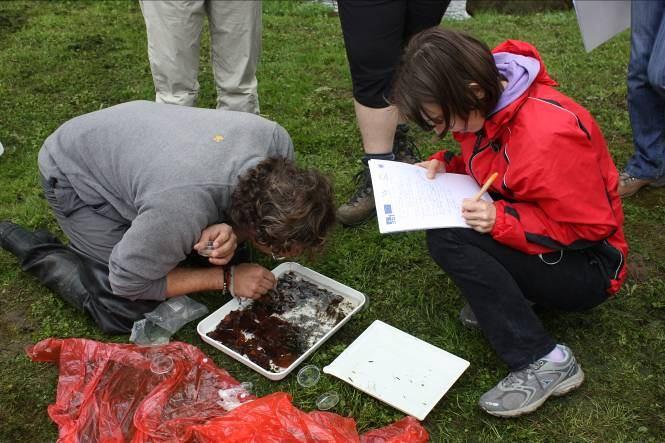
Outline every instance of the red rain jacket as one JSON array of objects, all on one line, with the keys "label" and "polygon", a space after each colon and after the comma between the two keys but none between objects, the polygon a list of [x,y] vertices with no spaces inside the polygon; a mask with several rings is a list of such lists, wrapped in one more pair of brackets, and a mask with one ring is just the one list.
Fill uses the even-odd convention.
[{"label": "red rain jacket", "polygon": [[534,82],[522,96],[487,119],[482,130],[477,133],[453,133],[454,138],[461,144],[461,155],[453,156],[450,152],[442,151],[430,157],[445,162],[447,172],[470,174],[480,185],[494,172],[500,173],[489,190],[502,198],[495,201],[496,221],[491,234],[496,241],[529,254],[585,248],[592,246],[607,259],[602,261],[611,282],[608,292],[612,294],[618,291],[626,276],[625,259],[629,250],[623,231],[624,214],[617,191],[618,174],[599,126],[586,109],[554,88],[557,84],[548,74],[542,60],[535,47],[525,42],[509,40],[495,48],[493,52],[507,52],[535,58],[540,61],[540,70]]}]

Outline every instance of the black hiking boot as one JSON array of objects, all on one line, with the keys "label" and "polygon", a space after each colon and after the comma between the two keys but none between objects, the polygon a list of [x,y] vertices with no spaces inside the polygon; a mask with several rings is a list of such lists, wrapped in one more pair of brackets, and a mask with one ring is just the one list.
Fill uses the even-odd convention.
[{"label": "black hiking boot", "polygon": [[[355,180],[357,184],[357,189],[351,198],[344,204],[339,207],[337,211],[337,218],[339,222],[345,226],[350,227],[359,225],[371,218],[375,215],[375,203],[373,195],[373,189],[369,169],[366,162],[369,155],[368,153],[363,160],[364,166],[362,170],[356,175]],[[399,124],[396,129],[393,144],[392,152],[384,155],[392,158],[388,159],[411,164],[417,163],[421,161],[419,153],[412,138],[408,135],[409,127],[405,124]]]},{"label": "black hiking boot", "polygon": [[417,163],[421,161],[421,156],[412,137],[408,135],[409,127],[405,124],[399,124],[396,129],[393,146],[393,152],[395,156],[395,160],[406,163],[413,164]]}]

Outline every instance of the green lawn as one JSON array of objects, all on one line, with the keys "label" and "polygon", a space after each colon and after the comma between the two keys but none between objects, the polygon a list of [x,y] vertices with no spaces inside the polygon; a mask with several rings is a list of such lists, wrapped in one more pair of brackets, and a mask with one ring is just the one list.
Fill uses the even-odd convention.
[{"label": "green lawn", "polygon": [[[423,234],[379,235],[375,221],[356,229],[335,229],[325,254],[317,261],[303,263],[369,295],[369,308],[353,319],[309,360],[320,366],[327,364],[377,318],[471,361],[470,367],[424,422],[434,441],[661,441],[665,432],[665,360],[662,355],[665,343],[665,236],[665,191],[646,190],[625,204],[627,234],[631,245],[634,268],[629,281],[616,298],[587,314],[542,313],[546,326],[558,340],[571,345],[584,368],[588,380],[579,391],[560,399],[553,399],[535,413],[516,420],[494,419],[476,407],[477,398],[505,375],[506,370],[478,332],[466,330],[456,320],[462,303],[457,289],[427,256]],[[75,116],[128,100],[154,98],[146,47],[145,29],[137,2],[20,2],[0,1],[0,140],[7,150],[0,160],[0,219],[8,218],[30,227],[44,227],[59,232],[41,194],[35,157],[43,141],[58,125]],[[265,1],[263,51],[259,74],[261,109],[265,116],[278,121],[292,134],[300,163],[325,170],[335,179],[337,201],[342,202],[353,189],[352,178],[358,167],[360,143],[351,103],[350,82],[338,19],[318,4]],[[53,441],[58,434],[45,409],[55,398],[57,371],[53,366],[28,362],[22,347],[46,337],[86,337],[107,341],[127,341],[127,336],[111,337],[100,334],[86,317],[68,306],[20,270],[13,256],[0,252],[0,441]],[[589,108],[602,126],[616,162],[621,166],[632,152],[630,125],[626,110],[625,75],[630,43],[627,32],[588,55],[584,51],[573,12],[522,16],[482,15],[466,22],[446,22],[442,25],[466,30],[494,45],[509,37],[534,42],[563,90]],[[272,383],[201,342],[192,323],[174,337],[200,347],[239,379],[253,381],[260,396],[280,389],[293,394],[295,405],[310,411],[318,394],[330,389],[338,390],[342,399],[335,411],[356,418],[360,431],[388,424],[403,415],[329,376],[309,391],[299,387],[293,377]],[[215,99],[207,43],[202,50],[200,107],[214,107]],[[208,294],[195,297],[214,308],[227,301],[223,296]],[[429,134],[417,134],[425,154],[434,151]]]}]

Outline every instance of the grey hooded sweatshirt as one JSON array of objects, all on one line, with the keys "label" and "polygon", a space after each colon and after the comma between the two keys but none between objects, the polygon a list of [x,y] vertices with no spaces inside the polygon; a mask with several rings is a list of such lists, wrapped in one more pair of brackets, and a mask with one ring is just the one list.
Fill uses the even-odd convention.
[{"label": "grey hooded sweatshirt", "polygon": [[127,227],[125,234],[112,250],[109,260],[110,284],[115,294],[132,299],[165,299],[166,275],[191,252],[203,229],[212,224],[223,221],[230,204],[230,196],[240,174],[267,157],[293,158],[293,144],[287,132],[278,124],[250,113],[194,108],[140,101],[122,104],[74,118],[61,126],[46,140],[39,154],[39,167],[44,179],[57,179],[56,196],[59,189],[72,189],[80,201]]}]

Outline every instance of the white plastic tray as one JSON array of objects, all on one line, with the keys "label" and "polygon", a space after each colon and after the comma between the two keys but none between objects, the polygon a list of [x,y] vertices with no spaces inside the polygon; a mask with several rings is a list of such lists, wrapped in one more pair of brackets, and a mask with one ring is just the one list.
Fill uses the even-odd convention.
[{"label": "white plastic tray", "polygon": [[271,380],[281,380],[300,364],[338,330],[357,312],[362,308],[366,301],[364,294],[299,264],[294,262],[284,262],[272,270],[276,278],[287,272],[291,271],[300,277],[343,297],[357,306],[341,321],[336,325],[288,367],[279,372],[268,371],[244,356],[227,347],[221,343],[207,336],[208,332],[213,331],[222,319],[229,313],[241,307],[237,299],[233,299],[199,322],[197,331],[202,340]]},{"label": "white plastic tray", "polygon": [[376,319],[370,326],[329,365],[323,368],[323,372],[335,376],[362,391],[422,421],[448,390],[468,367],[469,362],[402,331]]}]

